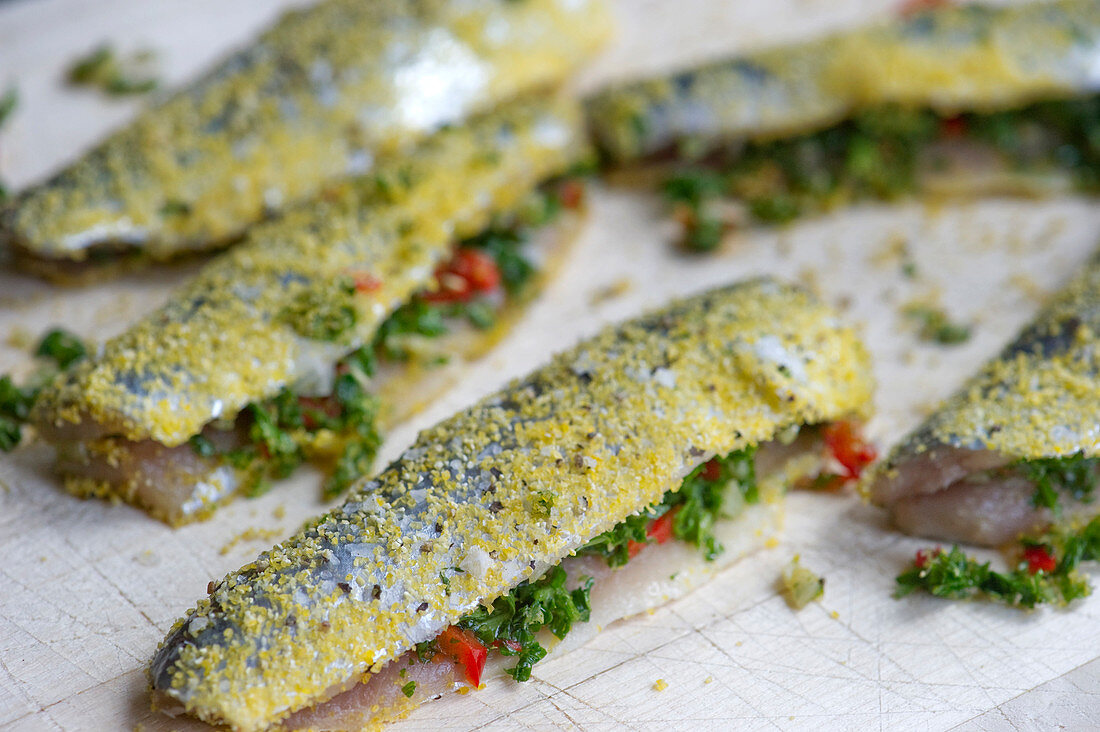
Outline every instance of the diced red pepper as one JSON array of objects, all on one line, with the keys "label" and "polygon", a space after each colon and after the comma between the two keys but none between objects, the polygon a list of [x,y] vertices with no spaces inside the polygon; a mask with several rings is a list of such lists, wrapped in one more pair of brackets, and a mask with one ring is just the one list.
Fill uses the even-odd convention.
[{"label": "diced red pepper", "polygon": [[898,13],[903,17],[907,17],[925,11],[941,7],[947,6],[952,4],[952,0],[904,0],[899,7]]},{"label": "diced red pepper", "polygon": [[856,427],[852,422],[843,421],[830,424],[825,430],[824,437],[827,447],[833,456],[844,468],[848,478],[855,479],[859,477],[865,467],[875,460],[877,452],[873,445],[866,441],[860,436]]},{"label": "diced red pepper", "polygon": [[629,541],[627,549],[629,558],[633,558],[646,546],[650,543],[663,544],[672,539],[674,518],[682,506],[676,506],[652,521],[646,529],[647,542]]},{"label": "diced red pepper", "polygon": [[333,397],[304,397],[299,397],[299,405],[303,410],[303,423],[307,430],[312,430],[317,429],[319,425],[314,417],[310,412],[319,412],[330,418],[337,418],[340,414],[340,406]]},{"label": "diced red pepper", "polygon": [[648,539],[652,542],[657,544],[661,544],[665,543],[673,538],[673,526],[674,518],[681,507],[676,506],[651,522],[646,533]]},{"label": "diced red pepper", "polygon": [[425,294],[424,299],[430,302],[465,302],[477,295],[494,291],[500,286],[501,278],[500,272],[494,259],[483,251],[469,248],[464,248],[456,251],[451,261],[436,270],[435,274],[440,289]]},{"label": "diced red pepper", "polygon": [[450,626],[438,636],[436,641],[441,653],[453,659],[463,668],[465,677],[468,683],[474,687],[480,686],[480,681],[487,657],[487,649],[477,638],[473,632],[456,626]]},{"label": "diced red pepper", "polygon": [[850,477],[831,472],[823,472],[813,477],[806,477],[798,480],[795,485],[797,489],[828,493],[841,491],[851,479]]},{"label": "diced red pepper", "polygon": [[1032,545],[1025,548],[1023,555],[1023,559],[1027,563],[1029,573],[1033,575],[1040,571],[1049,573],[1054,571],[1057,566],[1057,561],[1054,556],[1050,553],[1046,547],[1039,545]]},{"label": "diced red pepper", "polygon": [[956,115],[942,120],[940,124],[940,132],[943,137],[952,139],[956,139],[961,137],[966,133],[967,125],[965,118],[960,115]]},{"label": "diced red pepper", "polygon": [[574,210],[578,208],[583,204],[585,196],[585,190],[584,185],[581,181],[574,179],[570,179],[561,183],[558,189],[558,198],[562,206],[567,209]]},{"label": "diced red pepper", "polygon": [[382,282],[369,272],[357,271],[350,274],[352,280],[356,291],[362,293],[376,291],[382,287]]},{"label": "diced red pepper", "polygon": [[513,653],[519,653],[523,648],[522,644],[512,639],[497,639],[492,645],[495,649],[503,646]]},{"label": "diced red pepper", "polygon": [[719,480],[721,476],[721,468],[719,458],[713,458],[704,464],[700,476],[706,480],[713,482]]},{"label": "diced red pepper", "polygon": [[914,564],[917,568],[922,569],[928,566],[928,564],[942,553],[942,547],[936,547],[935,549],[926,551],[927,550],[918,550],[915,557]]}]

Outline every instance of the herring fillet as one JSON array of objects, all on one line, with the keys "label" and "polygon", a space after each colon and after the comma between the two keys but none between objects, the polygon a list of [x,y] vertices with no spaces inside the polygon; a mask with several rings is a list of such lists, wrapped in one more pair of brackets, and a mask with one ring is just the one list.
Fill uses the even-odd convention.
[{"label": "herring fillet", "polygon": [[1100,0],[1058,0],[997,8],[971,4],[936,8],[890,24],[856,30],[791,46],[770,49],[661,78],[631,83],[596,94],[586,102],[590,127],[602,150],[615,162],[624,163],[661,153],[686,140],[704,150],[739,140],[765,140],[829,127],[861,108],[886,104],[930,108],[944,114],[1014,108],[1042,99],[1071,97],[1100,90]]},{"label": "herring fillet", "polygon": [[[1009,465],[1019,460],[1083,455],[1094,458],[1100,451],[1100,352],[1096,346],[1100,327],[1100,257],[1098,253],[1011,344],[981,369],[923,423],[892,450],[888,457],[867,473],[861,486],[875,504],[888,508],[895,523],[908,533],[993,546],[1015,540],[1020,534],[1044,528],[1055,518],[1051,510],[1033,505],[1034,483]],[[1074,513],[1096,514],[1100,504],[1069,504]]]},{"label": "herring fillet", "polygon": [[[690,297],[599,334],[554,358],[549,364],[420,435],[414,445],[374,479],[360,484],[344,505],[225,579],[174,627],[152,660],[151,680],[158,699],[183,706],[190,714],[240,730],[265,729],[291,712],[323,700],[457,621],[465,613],[552,566],[589,539],[657,500],[703,460],[767,440],[789,426],[828,421],[865,412],[872,388],[868,358],[854,331],[839,324],[836,314],[800,290],[769,280],[755,280]],[[439,573],[460,567],[445,585]]]},{"label": "herring fillet", "polygon": [[370,171],[379,157],[408,153],[426,135],[533,89],[556,85],[603,42],[609,31],[609,18],[598,0],[324,0],[313,7],[287,14],[253,45],[229,57],[205,77],[146,112],[51,179],[24,192],[0,221],[0,239],[6,238],[17,252],[38,260],[83,261],[131,248],[157,260],[226,242],[266,215],[314,195],[329,181]]},{"label": "herring fillet", "polygon": [[[434,268],[455,240],[479,232],[497,215],[511,210],[542,180],[565,171],[586,151],[578,107],[565,98],[516,101],[467,125],[440,132],[411,156],[371,175],[331,188],[324,197],[252,230],[245,242],[211,262],[163,306],[102,347],[97,355],[61,376],[41,393],[32,418],[43,436],[52,442],[84,441],[112,436],[132,440],[150,439],[167,446],[181,445],[213,420],[232,417],[246,404],[273,396],[286,385],[297,385],[309,394],[310,386],[329,378],[335,361],[370,340],[378,324],[394,309],[431,280]],[[342,278],[368,273],[379,285],[354,297],[357,325],[337,341],[317,340],[303,335],[281,315],[302,298],[336,298]]]}]

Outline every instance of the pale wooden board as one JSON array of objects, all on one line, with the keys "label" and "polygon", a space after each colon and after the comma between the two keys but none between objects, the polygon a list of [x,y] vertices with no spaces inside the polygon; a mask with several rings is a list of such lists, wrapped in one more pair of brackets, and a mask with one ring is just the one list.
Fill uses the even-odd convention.
[{"label": "pale wooden board", "polygon": [[[893,577],[922,542],[891,534],[878,512],[849,497],[794,495],[789,499],[784,544],[743,562],[684,600],[607,629],[587,646],[539,666],[530,684],[492,683],[483,691],[428,704],[397,728],[741,728],[947,728],[957,725],[989,730],[1092,726],[1100,711],[1100,598],[1087,599],[1068,611],[1020,612],[918,599],[891,600]],[[652,198],[601,188],[593,196],[591,217],[566,268],[509,339],[431,408],[390,435],[382,460],[395,456],[423,428],[601,326],[677,295],[764,271],[805,281],[863,325],[881,387],[870,435],[885,446],[1001,345],[1036,309],[1038,295],[1060,285],[1096,244],[1100,213],[1093,200],[987,201],[930,208],[917,204],[863,207],[782,230],[741,233],[715,258],[679,258],[667,246],[671,231]],[[243,564],[272,541],[229,542],[247,527],[290,532],[320,509],[316,476],[307,471],[261,499],[233,504],[207,523],[172,531],[128,507],[76,500],[61,492],[48,472],[48,448],[36,443],[0,461],[0,729],[172,729],[191,726],[149,714],[143,669],[172,621],[204,593],[207,582]],[[150,46],[161,51],[167,78],[179,82],[263,24],[280,4],[248,1],[26,0],[0,7],[0,83],[17,82],[24,100],[10,127],[0,133],[0,175],[18,186],[36,180],[131,114],[136,107],[62,89],[57,82],[71,57],[108,38],[122,47]],[[890,6],[885,0],[783,0],[773,3],[620,0],[621,28],[614,47],[579,80],[581,88],[780,39],[788,40],[859,21]],[[54,322],[102,339],[162,300],[183,270],[156,272],[85,290],[59,290],[12,274],[0,273],[0,371],[27,371],[31,359],[7,339],[18,328],[35,335]],[[949,350],[919,343],[897,314],[900,303],[933,293],[957,317],[977,321],[974,339]],[[825,600],[795,615],[774,589],[780,568],[795,552],[828,579]],[[921,276],[905,281],[891,252],[899,238],[909,243]],[[634,285],[622,296],[593,305],[593,294],[622,278]],[[670,684],[662,693],[651,688],[660,677]]]}]

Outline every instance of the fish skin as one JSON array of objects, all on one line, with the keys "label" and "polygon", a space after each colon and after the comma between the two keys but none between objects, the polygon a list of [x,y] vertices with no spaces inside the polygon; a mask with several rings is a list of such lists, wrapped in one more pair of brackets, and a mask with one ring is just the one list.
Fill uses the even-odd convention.
[{"label": "fish skin", "polygon": [[[520,99],[468,124],[439,133],[408,157],[371,175],[330,188],[325,195],[277,220],[252,228],[245,242],[211,262],[163,306],[102,347],[98,354],[63,374],[41,392],[31,418],[45,439],[57,442],[113,437],[136,441],[150,438],[170,448],[182,444],[213,420],[230,418],[247,404],[269,398],[287,385],[305,386],[326,376],[339,358],[368,342],[388,314],[431,281],[435,266],[447,255],[453,242],[483,230],[495,216],[510,211],[542,180],[564,172],[587,152],[578,104],[561,96],[545,95],[540,99]],[[358,322],[347,333],[331,342],[303,336],[283,315],[301,298],[314,295],[336,301],[340,279],[364,271],[378,281],[378,288],[351,296]]]},{"label": "fish skin", "polygon": [[523,580],[538,575],[596,535],[656,501],[701,461],[764,441],[793,424],[816,423],[867,412],[873,387],[868,356],[853,330],[839,324],[835,313],[802,291],[770,280],[754,280],[685,299],[601,333],[552,359],[551,363],[418,436],[416,443],[378,476],[359,485],[345,504],[224,580],[174,627],[156,653],[150,673],[155,695],[183,705],[190,714],[240,730],[264,729],[292,711],[323,700],[361,676],[435,635],[482,602],[489,602]]},{"label": "fish skin", "polygon": [[[372,169],[380,158],[408,153],[420,140],[441,128],[490,109],[522,93],[557,84],[605,40],[610,20],[600,0],[524,0],[378,0],[325,0],[315,7],[287,14],[250,47],[233,54],[203,78],[149,110],[52,178],[22,193],[0,220],[0,239],[29,261],[86,262],[136,250],[149,259],[161,259],[228,243],[257,220],[317,194],[326,183]],[[71,268],[62,267],[59,276],[71,276]]]},{"label": "fish skin", "polygon": [[[1100,330],[1100,254],[1094,255],[1078,274],[1000,354],[990,361],[863,477],[860,488],[874,503],[887,506],[911,496],[943,489],[964,476],[1020,460],[1069,456],[1080,453],[1092,457],[1100,453],[1100,350],[1096,349]],[[906,464],[931,460],[934,471],[925,481],[915,481],[906,471]]]},{"label": "fish skin", "polygon": [[600,147],[613,162],[625,163],[661,153],[688,139],[702,151],[744,140],[766,140],[828,127],[860,109],[887,104],[930,108],[947,115],[965,111],[991,111],[1022,106],[1038,100],[1074,96],[1100,89],[1100,0],[1063,0],[1004,7],[965,5],[934,8],[888,24],[856,30],[792,46],[770,49],[661,78],[630,83],[595,95],[586,102],[590,125]]}]

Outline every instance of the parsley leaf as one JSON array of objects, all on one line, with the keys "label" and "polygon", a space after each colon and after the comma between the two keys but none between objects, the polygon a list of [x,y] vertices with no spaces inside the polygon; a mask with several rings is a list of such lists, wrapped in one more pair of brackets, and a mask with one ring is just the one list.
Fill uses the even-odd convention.
[{"label": "parsley leaf", "polygon": [[950,551],[920,552],[912,567],[898,576],[895,597],[902,597],[919,590],[947,599],[973,599],[991,601],[1015,607],[1032,608],[1040,604],[1065,605],[1092,592],[1090,585],[1078,572],[1080,562],[1100,560],[1100,517],[1096,517],[1079,530],[1055,529],[1036,539],[1025,539],[1022,543],[1022,560],[1011,570],[1005,573],[992,570],[988,562],[982,563],[968,556],[956,545]]},{"label": "parsley leaf", "polygon": [[1037,507],[1049,508],[1057,513],[1060,509],[1059,493],[1068,493],[1075,500],[1085,502],[1091,501],[1097,484],[1100,467],[1100,458],[1088,458],[1081,452],[1067,456],[1018,461],[1017,465],[1027,479],[1035,484],[1035,492],[1032,498],[1032,504]]},{"label": "parsley leaf", "polygon": [[473,632],[481,642],[505,655],[518,656],[517,665],[505,671],[517,681],[530,680],[532,666],[546,655],[547,651],[535,637],[543,628],[547,628],[559,639],[564,638],[575,622],[587,622],[590,616],[590,592],[593,582],[592,578],[583,578],[577,588],[569,590],[565,587],[567,576],[565,570],[558,566],[551,569],[539,579],[518,584],[511,592],[496,599],[490,608],[479,608],[463,617],[457,625]]},{"label": "parsley leaf", "polygon": [[60,369],[66,369],[75,362],[85,357],[87,352],[86,346],[78,337],[62,329],[52,329],[41,340],[35,351],[35,355],[54,360]]}]

